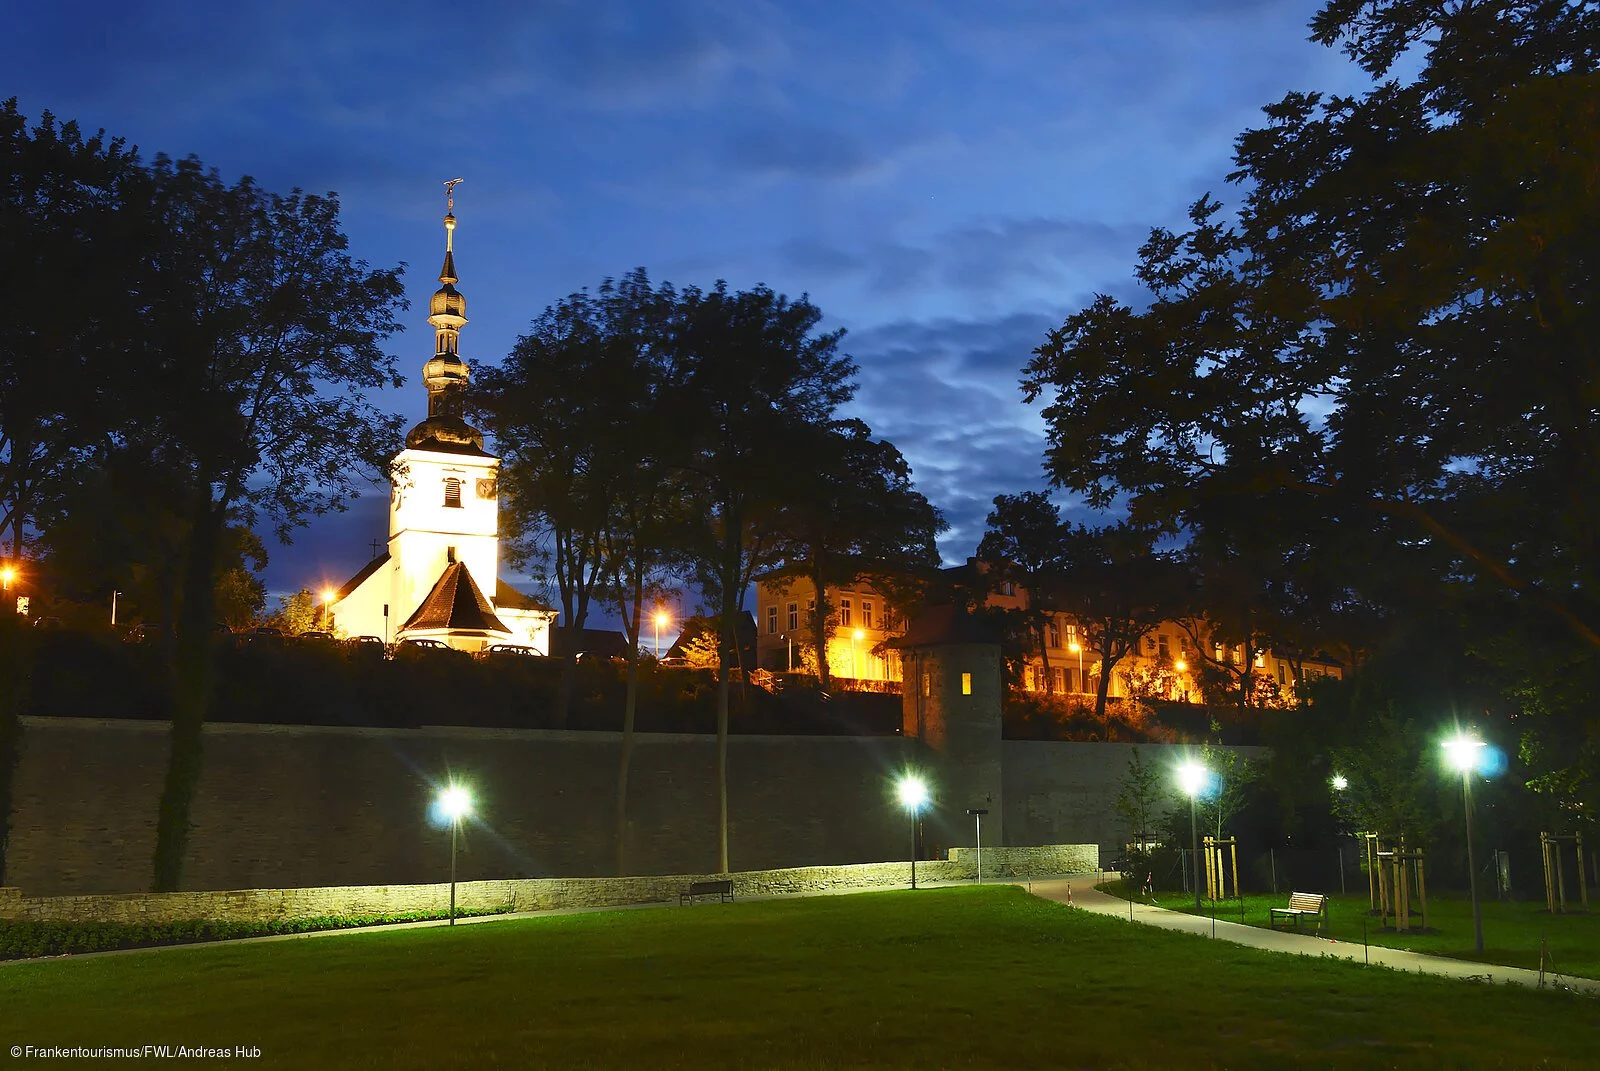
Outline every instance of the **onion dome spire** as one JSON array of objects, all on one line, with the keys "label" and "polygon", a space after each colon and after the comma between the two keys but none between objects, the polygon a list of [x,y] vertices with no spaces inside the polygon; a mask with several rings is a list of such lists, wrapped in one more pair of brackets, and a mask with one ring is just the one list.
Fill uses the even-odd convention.
[{"label": "onion dome spire", "polygon": [[447,211],[444,220],[446,235],[446,251],[439,278],[441,286],[431,298],[429,321],[436,333],[436,353],[424,366],[423,377],[429,396],[429,416],[407,434],[407,448],[482,453],[483,434],[464,422],[461,415],[463,395],[470,377],[470,369],[458,353],[460,328],[467,323],[465,298],[454,287],[458,279],[453,257],[453,237],[457,222],[453,212],[453,188],[464,179],[457,178],[446,181]]}]

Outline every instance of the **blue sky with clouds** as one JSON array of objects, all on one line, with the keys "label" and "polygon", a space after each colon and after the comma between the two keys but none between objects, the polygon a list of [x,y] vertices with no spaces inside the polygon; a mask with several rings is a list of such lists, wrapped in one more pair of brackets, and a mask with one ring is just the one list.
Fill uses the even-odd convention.
[{"label": "blue sky with clouds", "polygon": [[[433,348],[424,313],[442,251],[442,179],[466,176],[457,193],[457,261],[470,316],[461,351],[473,363],[498,362],[535,314],[557,297],[642,265],[658,280],[808,292],[862,368],[854,410],[909,457],[919,486],[954,525],[941,547],[948,561],[972,554],[993,496],[1041,487],[1042,422],[1020,399],[1017,373],[1046,331],[1101,290],[1136,300],[1133,255],[1151,225],[1180,225],[1186,205],[1208,189],[1224,196],[1233,136],[1260,121],[1259,108],[1292,90],[1359,91],[1366,78],[1337,52],[1305,41],[1316,0],[1164,0],[1023,2],[675,0],[491,3],[56,2],[15,9],[0,96],[15,94],[30,118],[45,110],[127,138],[146,154],[197,155],[230,178],[249,173],[268,188],[339,192],[353,252],[376,266],[408,262],[409,330],[391,340],[411,383],[382,401],[411,418],[426,412],[417,372]],[[387,499],[381,489],[273,551],[268,584],[275,592],[345,579],[385,534]]]}]

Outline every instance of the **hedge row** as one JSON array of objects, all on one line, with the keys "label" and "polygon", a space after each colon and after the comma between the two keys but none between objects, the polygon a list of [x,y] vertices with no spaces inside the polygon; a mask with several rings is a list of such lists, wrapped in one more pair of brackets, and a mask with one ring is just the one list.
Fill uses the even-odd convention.
[{"label": "hedge row", "polygon": [[[259,921],[223,921],[191,920],[162,923],[126,923],[0,920],[0,959],[18,959],[183,944],[353,928],[449,918],[449,911],[420,911],[389,914],[367,914]],[[506,913],[508,907],[479,910],[457,909],[457,917]]]}]

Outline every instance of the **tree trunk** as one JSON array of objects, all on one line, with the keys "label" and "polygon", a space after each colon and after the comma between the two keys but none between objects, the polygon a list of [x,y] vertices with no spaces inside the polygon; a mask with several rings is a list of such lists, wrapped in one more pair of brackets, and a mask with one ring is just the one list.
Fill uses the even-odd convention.
[{"label": "tree trunk", "polygon": [[1114,665],[1107,651],[1100,650],[1101,670],[1097,684],[1095,715],[1096,719],[1103,722],[1106,716],[1106,711],[1111,671]]},{"label": "tree trunk", "polygon": [[13,786],[16,766],[20,756],[22,729],[20,718],[34,657],[32,635],[23,633],[22,623],[10,609],[0,606],[0,675],[0,887],[5,884],[7,850],[13,806]]},{"label": "tree trunk", "polygon": [[212,505],[208,494],[191,530],[184,572],[182,605],[174,638],[171,752],[160,803],[152,889],[156,892],[177,891],[181,885],[193,799],[200,777],[203,748],[203,726],[211,698],[214,680],[211,629],[214,598],[213,577],[226,510],[225,504]]},{"label": "tree trunk", "polygon": [[635,576],[631,619],[630,648],[616,802],[616,876],[621,877],[627,874],[627,796],[632,749],[633,751],[638,687],[639,638],[642,618],[642,571]]},{"label": "tree trunk", "polygon": [[810,578],[814,586],[815,598],[815,606],[809,622],[817,655],[819,686],[825,693],[831,687],[831,673],[827,651],[827,619],[828,605],[825,599],[820,567],[815,567]]},{"label": "tree trunk", "polygon": [[1044,690],[1048,694],[1053,693],[1053,683],[1048,651],[1048,643],[1047,622],[1041,622],[1039,630],[1040,646],[1045,686]]}]

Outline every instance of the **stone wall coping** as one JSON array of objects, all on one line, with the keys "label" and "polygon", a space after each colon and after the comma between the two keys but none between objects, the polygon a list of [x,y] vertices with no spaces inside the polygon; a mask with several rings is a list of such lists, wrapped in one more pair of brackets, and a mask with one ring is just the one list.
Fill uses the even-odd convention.
[{"label": "stone wall coping", "polygon": [[[219,735],[308,736],[343,736],[389,738],[550,741],[619,744],[624,736],[620,731],[607,731],[439,726],[395,727],[296,725],[273,723],[207,722],[203,726],[204,733]],[[78,730],[121,730],[144,733],[169,732],[172,724],[167,720],[58,717],[27,715],[20,719],[25,728],[64,728]],[[905,740],[899,733],[876,736],[809,734],[730,734],[729,739],[744,744],[757,741],[769,746],[809,743],[860,744]],[[715,744],[716,734],[635,732],[634,744]]]},{"label": "stone wall coping", "polygon": [[[438,907],[450,887],[447,882],[418,885],[339,886],[287,889],[203,890],[26,898],[15,888],[0,889],[0,918],[89,922],[170,922],[184,920],[263,920],[363,913],[386,914]],[[487,879],[457,883],[458,902],[465,908],[496,908],[516,911],[671,902],[693,881],[728,878],[743,895],[819,892],[836,889],[893,887],[906,883],[909,859],[880,862],[796,867],[718,874],[643,875],[622,877]],[[1053,845],[1014,848],[998,846],[984,850],[985,873],[1009,865],[1013,876],[1031,876],[1097,869],[1097,845]],[[957,880],[970,876],[969,849],[950,849],[948,860],[919,860],[919,869],[928,880]],[[1062,868],[1068,862],[1084,865]]]}]

